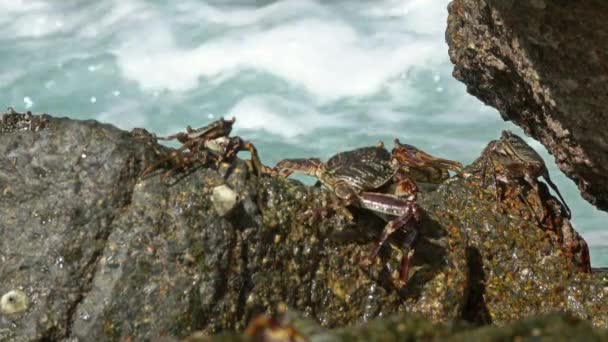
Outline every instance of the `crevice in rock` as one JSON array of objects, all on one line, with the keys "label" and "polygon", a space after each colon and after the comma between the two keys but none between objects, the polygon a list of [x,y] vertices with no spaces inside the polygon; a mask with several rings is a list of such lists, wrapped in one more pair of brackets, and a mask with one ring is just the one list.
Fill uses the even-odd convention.
[{"label": "crevice in rock", "polygon": [[251,272],[248,266],[249,260],[249,252],[248,254],[249,245],[245,240],[241,245],[241,260],[242,268],[240,274],[241,283],[238,292],[236,306],[236,317],[244,318],[243,324],[247,324],[248,317],[246,317],[246,312],[247,298],[250,292],[253,287],[253,282],[251,278]]},{"label": "crevice in rock", "polygon": [[100,246],[92,253],[83,270],[84,278],[79,290],[77,298],[68,308],[66,314],[67,320],[65,336],[60,338],[68,338],[72,336],[72,330],[74,322],[78,319],[77,314],[78,308],[92,288],[92,285],[95,278],[99,262],[101,258],[105,253],[109,238],[114,231],[114,222],[121,217],[122,213],[126,212],[128,207],[131,205],[136,185],[138,181],[139,169],[132,170],[134,158],[128,158],[123,167],[118,173],[117,184],[127,184],[122,195],[108,194],[107,199],[111,201],[112,199],[117,198],[123,201],[113,208],[112,213],[117,213],[107,217],[107,225],[108,229],[100,231],[94,238],[97,243],[101,242]]},{"label": "crevice in rock", "polygon": [[[95,235],[95,241],[103,241],[103,248],[100,248],[95,251],[87,262],[83,270],[85,275],[82,285],[80,286],[78,295],[76,299],[68,308],[66,315],[67,318],[66,333],[63,338],[69,338],[72,334],[72,327],[76,319],[77,310],[79,306],[85,299],[87,294],[91,289],[93,280],[94,280],[96,271],[100,258],[104,253],[111,230]],[[113,217],[110,221],[110,225],[114,221]]]},{"label": "crevice in rock", "polygon": [[492,324],[492,320],[485,302],[484,294],[485,292],[485,273],[483,269],[483,264],[482,257],[479,250],[475,247],[466,247],[466,256],[468,268],[468,287],[465,295],[466,300],[462,312],[462,318],[466,321],[478,325]]}]

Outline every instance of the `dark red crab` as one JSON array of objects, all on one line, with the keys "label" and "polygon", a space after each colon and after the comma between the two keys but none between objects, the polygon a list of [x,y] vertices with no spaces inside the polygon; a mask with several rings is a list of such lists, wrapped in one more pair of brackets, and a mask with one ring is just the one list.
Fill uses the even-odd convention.
[{"label": "dark red crab", "polygon": [[[409,269],[414,250],[413,245],[417,235],[417,225],[420,221],[420,209],[416,202],[418,188],[414,180],[408,177],[409,167],[421,169],[428,168],[434,172],[447,168],[460,171],[462,167],[460,163],[434,157],[425,153],[410,145],[403,145],[396,141],[392,154],[380,143],[376,146],[360,148],[336,154],[325,163],[316,158],[286,159],[279,162],[274,170],[285,177],[295,172],[303,173],[317,178],[325,186],[331,190],[347,205],[356,205],[380,214],[396,217],[388,221],[368,260],[373,260],[378,254],[382,246],[390,235],[399,229],[405,233],[399,279],[402,284],[406,283],[409,277]],[[396,184],[392,193],[381,192],[383,188],[390,183]],[[443,176],[442,171],[438,171]]]}]

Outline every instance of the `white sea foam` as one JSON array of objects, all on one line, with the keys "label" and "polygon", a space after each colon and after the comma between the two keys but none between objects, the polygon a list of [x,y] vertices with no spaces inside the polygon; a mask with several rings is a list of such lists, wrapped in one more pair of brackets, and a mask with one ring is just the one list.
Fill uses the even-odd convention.
[{"label": "white sea foam", "polygon": [[147,27],[145,31],[136,32],[117,54],[117,62],[125,77],[136,82],[145,90],[167,89],[171,91],[186,91],[197,87],[200,78],[211,79],[246,69],[260,70],[285,80],[314,95],[322,101],[330,101],[349,96],[369,96],[378,92],[388,81],[415,65],[429,65],[444,60],[443,43],[419,38],[414,34],[402,32],[378,39],[364,35],[350,24],[336,17],[330,19],[305,17],[268,27],[248,28],[244,31],[238,31],[205,41],[196,47],[190,48],[178,46],[170,28],[162,22]]},{"label": "white sea foam", "polygon": [[146,127],[147,120],[144,114],[138,110],[139,105],[137,102],[124,100],[117,103],[113,103],[109,108],[96,116],[96,119],[102,122],[111,123],[122,129],[129,130],[136,127]]},{"label": "white sea foam", "polygon": [[20,78],[25,75],[25,72],[24,72],[20,70],[3,70],[0,74],[0,88],[6,87],[9,86]]},{"label": "white sea foam", "polygon": [[238,102],[229,112],[229,116],[235,116],[238,124],[237,131],[242,130],[259,130],[279,136],[286,139],[292,139],[302,135],[308,134],[319,128],[346,127],[349,125],[338,116],[330,116],[321,114],[312,107],[303,103],[286,100],[280,97],[272,95],[256,95],[249,96]]},{"label": "white sea foam", "polygon": [[44,1],[26,0],[0,0],[0,12],[7,15],[11,15],[43,9],[47,8],[48,6]]},{"label": "white sea foam", "polygon": [[204,22],[224,25],[234,27],[252,25],[264,21],[281,21],[302,15],[303,14],[319,16],[327,14],[329,9],[320,5],[317,1],[285,0],[283,1],[277,1],[261,7],[243,5],[226,7],[216,6],[198,1],[183,1],[176,5],[178,12],[187,15],[181,22],[192,23],[199,23]]},{"label": "white sea foam", "polygon": [[[73,34],[73,38],[96,38],[98,34],[109,35],[122,25],[144,26],[146,21],[153,17],[160,18],[163,11],[158,11],[155,7],[138,0],[119,0],[99,2],[79,1],[69,3],[49,0],[45,1],[5,0],[0,0],[0,22],[4,30],[12,38],[20,38],[24,39],[33,38],[39,39],[58,34]],[[73,46],[65,46],[70,49]]]}]

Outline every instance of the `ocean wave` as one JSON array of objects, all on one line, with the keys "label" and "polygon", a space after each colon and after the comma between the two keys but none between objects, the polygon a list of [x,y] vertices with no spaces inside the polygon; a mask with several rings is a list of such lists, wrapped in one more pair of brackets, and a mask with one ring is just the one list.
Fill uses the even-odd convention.
[{"label": "ocean wave", "polygon": [[237,120],[238,124],[236,132],[243,130],[254,130],[261,131],[272,134],[285,139],[293,139],[299,136],[309,134],[320,128],[334,128],[339,127],[344,128],[353,125],[339,116],[333,115],[324,115],[320,113],[313,107],[302,102],[290,101],[278,96],[272,95],[255,95],[246,97],[237,103],[229,112],[229,116],[235,116]]},{"label": "ocean wave", "polygon": [[337,16],[332,18],[302,17],[266,26],[262,19],[254,26],[248,27],[244,30],[233,30],[223,35],[202,41],[193,47],[179,46],[170,27],[163,23],[148,25],[145,30],[133,32],[120,50],[116,52],[118,64],[125,78],[136,81],[143,90],[150,91],[165,89],[172,91],[188,91],[224,75],[249,70],[260,70],[278,77],[311,94],[320,102],[334,101],[345,97],[370,96],[379,92],[390,79],[397,77],[414,66],[438,64],[445,61],[444,43],[406,32],[400,32],[378,37],[378,31],[371,36]]}]

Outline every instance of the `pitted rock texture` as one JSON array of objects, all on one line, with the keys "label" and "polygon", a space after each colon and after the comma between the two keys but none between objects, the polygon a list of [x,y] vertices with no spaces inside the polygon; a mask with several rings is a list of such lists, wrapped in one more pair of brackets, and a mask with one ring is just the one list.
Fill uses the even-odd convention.
[{"label": "pitted rock texture", "polygon": [[467,90],[485,103],[497,108],[505,120],[509,120],[522,127],[527,134],[540,141],[553,154],[560,169],[577,184],[583,197],[600,209],[608,211],[608,31],[605,26],[608,21],[608,2],[600,0],[582,1],[556,1],[454,0],[449,6],[448,26],[446,34],[450,57],[455,66],[453,76],[467,85]]},{"label": "pitted rock texture", "polygon": [[[415,313],[434,323],[464,319],[479,324],[491,322],[502,324],[546,311],[563,310],[604,327],[608,323],[603,275],[589,275],[585,243],[564,218],[552,220],[558,226],[539,227],[517,196],[506,198],[498,209],[492,192],[474,175],[467,178],[452,178],[433,192],[419,195],[423,216],[408,286],[399,288],[394,279],[401,258],[397,235],[369,268],[359,265],[370,253],[384,222],[366,211],[351,209],[356,219],[350,224],[345,214],[330,204],[337,199],[324,188],[306,186],[296,181],[251,175],[243,160],[176,174],[168,185],[161,182],[160,172],[141,179],[141,171],[170,151],[141,129],[130,133],[97,122],[44,117],[44,126],[28,125],[41,117],[5,116],[11,124],[0,132],[0,297],[11,292],[23,294],[24,309],[0,311],[0,341],[59,340],[148,340],[163,336],[184,337],[197,330],[209,334],[225,330],[243,331],[252,316],[271,309],[282,302],[328,329],[351,325],[400,312]],[[555,201],[541,185],[541,194],[528,191],[529,200]],[[220,186],[231,196],[213,196]]]},{"label": "pitted rock texture", "polygon": [[[608,332],[604,329],[594,328],[586,321],[576,319],[563,314],[551,314],[538,317],[523,319],[503,327],[492,326],[476,327],[459,322],[448,324],[433,324],[417,316],[408,314],[400,314],[387,318],[374,320],[369,323],[326,331],[300,316],[287,321],[286,325],[272,329],[257,329],[256,334],[248,335],[232,333],[226,333],[210,336],[200,333],[195,333],[182,341],[187,342],[230,342],[259,340],[264,337],[275,337],[282,333],[293,336],[295,341],[325,342],[330,341],[378,341],[389,342],[422,340],[427,341],[496,341],[581,340],[588,340],[599,341],[608,339]],[[177,340],[168,340],[172,342]]]},{"label": "pitted rock texture", "polygon": [[[252,315],[285,302],[327,327],[341,326],[404,310],[412,310],[426,314],[433,320],[451,320],[459,315],[466,284],[464,245],[452,248],[455,253],[447,253],[446,239],[431,243],[421,239],[421,245],[432,244],[418,256],[426,265],[412,281],[407,293],[401,293],[393,286],[388,269],[380,262],[367,270],[358,263],[371,252],[372,241],[385,223],[367,214],[370,226],[350,227],[339,212],[317,217],[333,198],[327,191],[295,182],[268,178],[256,179],[241,160],[216,168],[203,167],[173,176],[171,185],[161,183],[158,173],[144,179],[139,177],[143,169],[169,151],[140,129],[131,133],[93,121],[78,121],[47,117],[43,129],[30,128],[28,115],[9,113],[0,140],[0,296],[15,290],[24,293],[30,306],[17,316],[4,309],[0,314],[0,341],[59,340],[72,337],[84,340],[150,339],[161,336],[186,336],[197,329],[211,333],[227,329],[243,330]],[[384,260],[396,268],[401,257],[387,248],[383,252]],[[225,208],[226,196],[213,196],[220,186],[238,202]],[[424,230],[428,238],[445,236],[439,224]]]}]

